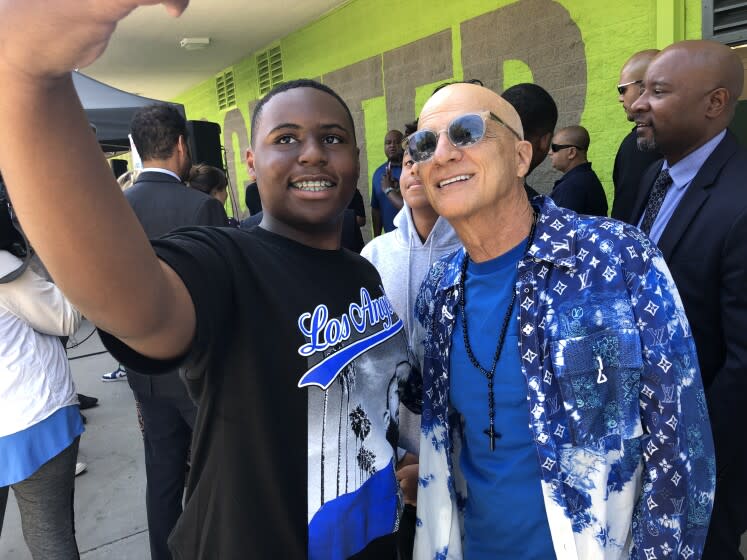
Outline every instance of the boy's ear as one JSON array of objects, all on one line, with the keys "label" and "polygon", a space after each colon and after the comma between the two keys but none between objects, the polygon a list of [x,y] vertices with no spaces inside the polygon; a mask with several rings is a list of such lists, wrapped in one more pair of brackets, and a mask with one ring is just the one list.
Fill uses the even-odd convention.
[{"label": "boy's ear", "polygon": [[254,164],[254,155],[252,149],[248,148],[246,151],[245,158],[246,164],[250,174],[256,178],[256,174]]}]

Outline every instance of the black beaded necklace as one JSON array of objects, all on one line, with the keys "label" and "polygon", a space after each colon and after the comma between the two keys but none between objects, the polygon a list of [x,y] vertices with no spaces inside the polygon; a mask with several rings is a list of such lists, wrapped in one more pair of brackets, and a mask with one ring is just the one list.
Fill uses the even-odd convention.
[{"label": "black beaded necklace", "polygon": [[[516,290],[512,289],[511,299],[504,317],[495,352],[490,370],[483,368],[476,358],[469,342],[467,320],[465,311],[466,303],[466,288],[465,281],[469,256],[466,254],[462,264],[459,285],[459,308],[462,319],[462,330],[465,349],[471,363],[480,373],[486,377],[488,385],[489,427],[482,431],[490,438],[489,447],[492,452],[495,448],[495,440],[502,437],[500,433],[495,431],[495,417],[494,380],[495,370],[501,354],[516,299]],[[537,215],[534,211],[525,251],[527,253],[532,244],[536,225]]]}]

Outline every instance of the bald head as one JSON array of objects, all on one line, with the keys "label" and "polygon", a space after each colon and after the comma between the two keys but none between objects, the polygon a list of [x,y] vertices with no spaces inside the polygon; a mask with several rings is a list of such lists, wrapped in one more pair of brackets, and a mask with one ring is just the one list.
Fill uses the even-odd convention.
[{"label": "bald head", "polygon": [[643,79],[647,68],[650,63],[660,52],[658,49],[649,49],[634,53],[625,63],[622,68],[621,73],[628,77],[624,81],[622,78],[620,83],[625,83],[629,81],[639,80]]},{"label": "bald head", "polygon": [[402,161],[403,151],[401,145],[403,138],[403,133],[398,130],[394,129],[387,132],[384,141],[384,151],[388,161],[396,163],[400,163]]},{"label": "bald head", "polygon": [[455,83],[447,86],[437,91],[426,103],[421,112],[419,123],[426,119],[433,113],[456,111],[463,113],[471,112],[490,111],[500,118],[508,126],[523,139],[523,130],[521,121],[515,109],[504,99],[491,90],[475,84],[465,83]]},{"label": "bald head", "polygon": [[583,126],[570,126],[559,129],[555,134],[552,141],[552,148],[549,154],[552,166],[561,172],[566,173],[578,166],[587,163],[587,153],[590,142],[588,131]]},{"label": "bald head", "polygon": [[641,87],[647,69],[650,63],[660,51],[654,49],[639,51],[631,56],[622,68],[618,84],[619,95],[618,100],[622,105],[627,117],[629,121],[633,121],[634,117],[630,109],[633,103],[637,100],[640,95]]},{"label": "bald head", "polygon": [[581,126],[568,126],[557,131],[555,135],[555,144],[571,144],[581,150],[586,151],[588,150],[590,142],[590,138],[587,130]]},{"label": "bald head", "polygon": [[[434,133],[437,137],[432,156],[415,164],[429,201],[438,214],[447,219],[458,232],[468,223],[485,230],[487,238],[495,238],[496,216],[503,213],[515,217],[519,212],[525,218],[531,214],[522,180],[528,171],[532,153],[531,143],[523,140],[523,128],[518,114],[508,102],[489,89],[473,84],[458,83],[450,85],[436,92],[424,105],[418,121],[418,130]],[[475,137],[475,141],[456,145],[446,133],[456,118],[475,113],[482,115],[485,124],[482,135]],[[456,134],[463,134],[457,123]],[[518,231],[525,233],[523,225]]]},{"label": "bald head", "polygon": [[727,46],[708,40],[678,42],[662,50],[649,65],[645,75],[642,95],[630,106],[637,125],[638,147],[643,150],[658,150],[665,156],[669,164],[673,165],[725,129],[733,117],[736,105],[743,86],[743,69],[739,57]]},{"label": "bald head", "polygon": [[742,92],[744,84],[744,68],[738,55],[729,47],[715,41],[707,40],[680,41],[662,50],[655,60],[657,64],[671,63],[680,65],[681,71],[686,72],[703,83],[708,90],[723,88],[729,93],[729,102],[732,112],[728,119],[730,121],[733,114],[733,110]]}]

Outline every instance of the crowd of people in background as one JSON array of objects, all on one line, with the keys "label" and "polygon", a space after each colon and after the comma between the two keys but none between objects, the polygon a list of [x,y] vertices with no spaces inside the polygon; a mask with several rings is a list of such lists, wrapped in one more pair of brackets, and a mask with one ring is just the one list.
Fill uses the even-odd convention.
[{"label": "crowd of people in background", "polygon": [[[228,180],[224,170],[191,160],[185,116],[167,103],[140,109],[130,127],[143,167],[114,179],[80,108],[68,73],[81,61],[95,59],[126,10],[68,0],[53,3],[71,16],[62,27],[45,1],[29,0],[12,8],[0,4],[0,71],[7,78],[0,93],[0,167],[8,187],[0,196],[0,528],[10,488],[18,501],[25,540],[35,560],[79,559],[73,509],[77,454],[84,421],[61,337],[73,335],[83,315],[97,326],[102,343],[120,365],[101,380],[129,382],[143,435],[148,531],[151,559],[273,558],[354,559],[740,559],[740,538],[747,528],[747,448],[741,430],[747,408],[747,152],[728,129],[744,85],[742,64],[729,48],[711,41],[685,41],[632,54],[619,73],[618,98],[633,129],[622,141],[614,163],[611,217],[604,189],[588,157],[593,138],[582,125],[558,122],[558,104],[540,84],[518,83],[499,95],[475,79],[440,84],[415,120],[385,134],[385,160],[373,173],[369,196],[373,239],[365,245],[366,206],[357,185],[361,166],[353,117],[345,100],[324,84],[303,78],[275,86],[252,110],[245,217],[227,215]],[[45,173],[23,147],[33,140],[66,189],[43,189]],[[562,176],[552,185],[529,184],[530,174],[547,158]],[[27,268],[31,252],[37,252],[54,283]],[[61,47],[42,41],[46,28],[55,29]],[[20,64],[25,80],[9,79]],[[32,137],[43,122],[47,135]],[[168,3],[178,13],[186,2]]]}]

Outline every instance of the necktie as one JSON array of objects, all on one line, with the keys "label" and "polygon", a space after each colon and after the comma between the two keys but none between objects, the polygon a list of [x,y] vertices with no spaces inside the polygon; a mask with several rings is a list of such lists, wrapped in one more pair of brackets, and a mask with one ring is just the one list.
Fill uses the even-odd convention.
[{"label": "necktie", "polygon": [[668,189],[672,185],[673,181],[669,173],[668,169],[662,169],[655,182],[648,199],[640,229],[648,235],[659,212]]}]

